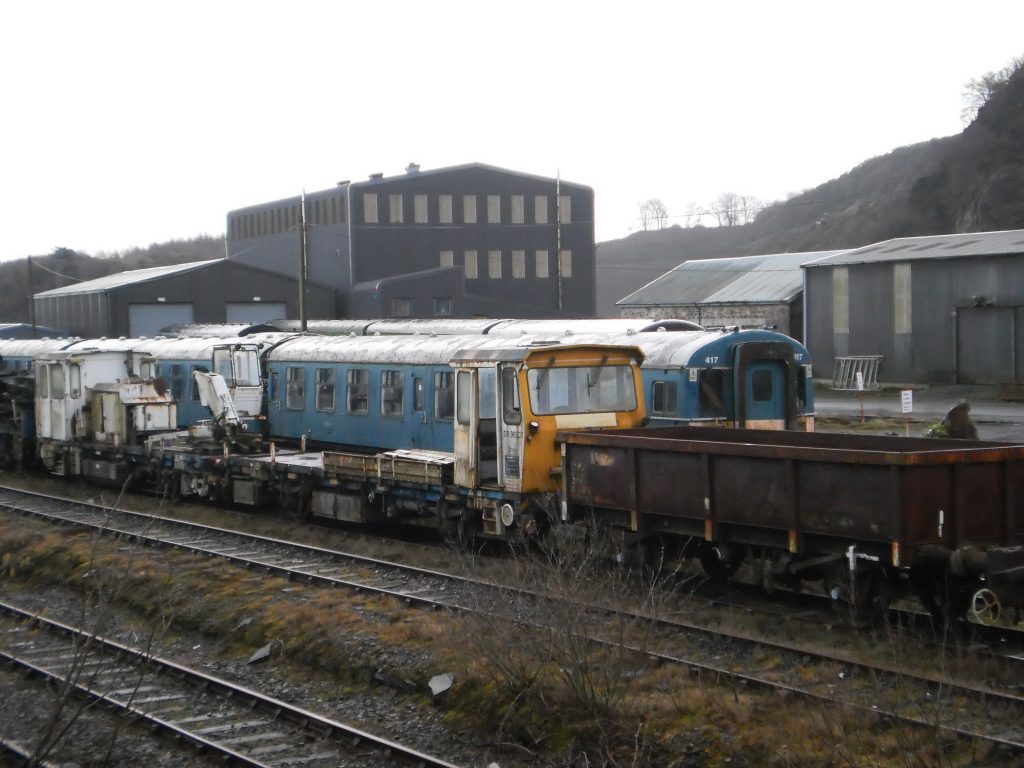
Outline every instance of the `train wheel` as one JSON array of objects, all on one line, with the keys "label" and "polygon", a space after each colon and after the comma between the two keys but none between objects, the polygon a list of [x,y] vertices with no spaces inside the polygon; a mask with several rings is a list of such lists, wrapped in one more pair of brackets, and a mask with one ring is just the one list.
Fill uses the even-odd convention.
[{"label": "train wheel", "polygon": [[827,584],[827,590],[837,614],[844,622],[857,629],[867,628],[881,623],[885,618],[892,599],[892,588],[884,571],[861,571],[851,578],[849,572],[845,569]]},{"label": "train wheel", "polygon": [[992,625],[998,622],[1001,611],[1001,604],[996,594],[988,588],[982,588],[973,593],[968,612],[981,623],[987,625]]},{"label": "train wheel", "polygon": [[742,561],[742,557],[731,551],[708,542],[702,542],[698,552],[698,558],[705,573],[712,581],[728,581],[735,573]]},{"label": "train wheel", "polygon": [[442,530],[445,540],[452,546],[465,551],[471,551],[474,547],[476,536],[476,525],[471,512],[463,508],[457,516],[444,521]]}]

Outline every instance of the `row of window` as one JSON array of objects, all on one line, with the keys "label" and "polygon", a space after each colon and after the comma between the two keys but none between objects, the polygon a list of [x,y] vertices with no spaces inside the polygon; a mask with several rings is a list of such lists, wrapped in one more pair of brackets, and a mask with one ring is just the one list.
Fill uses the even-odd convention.
[{"label": "row of window", "polygon": [[[380,415],[398,417],[404,414],[406,391],[404,373],[399,370],[383,370],[379,376]],[[367,415],[369,408],[369,371],[365,369],[349,369],[346,374],[342,412],[352,415]],[[433,374],[433,419],[451,420],[454,412],[454,372],[439,371]],[[314,370],[315,383],[314,407],[316,411],[324,413],[338,412],[336,370],[332,368],[318,368]],[[287,367],[285,371],[285,388],[280,395],[286,410],[304,410],[306,406],[306,369],[302,367]],[[426,413],[426,392],[424,379],[416,376],[412,381],[412,412]]]},{"label": "row of window", "polygon": [[[527,250],[511,250],[511,278],[524,280],[527,276]],[[500,280],[503,276],[503,252],[499,250],[487,250],[487,278]],[[536,250],[533,255],[534,277],[545,280],[550,277],[549,250]],[[478,250],[467,250],[463,252],[462,263],[464,275],[467,280],[478,279],[480,275],[478,267]],[[559,275],[563,278],[572,278],[572,250],[560,250],[559,255]],[[455,252],[450,250],[440,251],[440,259],[439,263],[441,267],[455,267]]]},{"label": "row of window", "polygon": [[[300,202],[291,205],[230,216],[228,238],[234,240],[278,234],[296,230],[300,221]],[[323,226],[335,224],[343,224],[347,222],[346,195],[341,195],[322,199],[306,201],[306,221],[309,226]]]},{"label": "row of window", "polygon": [[[455,202],[462,200],[458,220],[463,224],[483,223],[478,215],[478,195],[472,194],[457,196],[450,194],[439,194],[436,198],[436,210],[431,217],[430,195],[425,194],[413,194],[412,199],[412,224],[454,224],[456,219]],[[509,197],[507,219],[510,224],[548,224],[552,221],[567,224],[572,222],[571,195],[557,195],[557,205],[553,218],[549,216],[549,195],[532,195],[532,215],[528,221],[527,195],[514,194]],[[387,224],[406,224],[406,195],[395,193],[387,195]],[[375,192],[364,192],[363,197],[363,221],[367,224],[382,223],[379,194]],[[496,195],[485,195],[486,203],[486,224],[503,224],[503,197]]]}]

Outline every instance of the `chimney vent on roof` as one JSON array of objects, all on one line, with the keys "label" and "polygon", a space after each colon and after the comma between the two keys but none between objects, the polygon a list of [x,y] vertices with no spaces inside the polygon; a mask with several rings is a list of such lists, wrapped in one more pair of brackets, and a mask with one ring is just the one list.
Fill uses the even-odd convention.
[{"label": "chimney vent on roof", "polygon": [[420,169],[420,165],[416,163],[411,163],[405,169],[407,174],[413,174],[418,173]]}]

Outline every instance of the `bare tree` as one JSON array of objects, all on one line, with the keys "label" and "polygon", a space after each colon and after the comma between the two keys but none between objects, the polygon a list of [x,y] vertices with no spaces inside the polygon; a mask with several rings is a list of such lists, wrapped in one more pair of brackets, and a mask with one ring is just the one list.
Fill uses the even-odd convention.
[{"label": "bare tree", "polygon": [[759,199],[753,196],[737,194],[731,191],[720,195],[712,205],[712,210],[707,212],[716,218],[718,226],[738,226],[751,223],[765,205]]},{"label": "bare tree", "polygon": [[646,231],[654,229],[660,230],[664,229],[667,223],[667,209],[664,203],[659,199],[655,198],[651,198],[640,204],[639,209],[642,227]]},{"label": "bare tree", "polygon": [[962,96],[963,105],[961,111],[962,122],[966,125],[973,122],[982,106],[987,103],[992,96],[1004,87],[1009,79],[1024,66],[1024,56],[1013,58],[1008,65],[997,71],[989,72],[978,78],[973,78],[965,84]]}]

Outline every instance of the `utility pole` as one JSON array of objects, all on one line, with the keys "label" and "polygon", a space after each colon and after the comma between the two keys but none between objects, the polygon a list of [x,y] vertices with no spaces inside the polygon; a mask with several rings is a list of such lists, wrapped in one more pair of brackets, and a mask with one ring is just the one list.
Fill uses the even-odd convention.
[{"label": "utility pole", "polygon": [[36,336],[36,324],[34,304],[34,295],[32,271],[32,256],[27,256],[27,275],[28,297],[28,302],[29,318],[32,329],[33,338]]},{"label": "utility pole", "polygon": [[305,301],[305,283],[307,264],[307,230],[305,193],[303,189],[300,206],[300,257],[298,286],[299,290],[299,301],[300,329],[304,334],[307,330],[307,321]]}]

